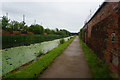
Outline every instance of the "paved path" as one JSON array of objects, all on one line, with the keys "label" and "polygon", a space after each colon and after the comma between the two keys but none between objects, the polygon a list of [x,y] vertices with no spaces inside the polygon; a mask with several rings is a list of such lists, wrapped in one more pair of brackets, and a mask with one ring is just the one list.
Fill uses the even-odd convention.
[{"label": "paved path", "polygon": [[55,59],[51,66],[42,73],[44,74],[41,74],[40,78],[91,78],[91,73],[87,63],[83,52],[81,48],[79,39],[77,36],[73,41],[61,55]]}]

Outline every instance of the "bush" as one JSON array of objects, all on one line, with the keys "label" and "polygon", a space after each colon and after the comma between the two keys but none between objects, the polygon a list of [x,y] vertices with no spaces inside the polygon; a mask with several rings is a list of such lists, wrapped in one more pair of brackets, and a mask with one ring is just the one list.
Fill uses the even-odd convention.
[{"label": "bush", "polygon": [[82,40],[82,29],[80,29],[80,37]]},{"label": "bush", "polygon": [[72,37],[69,38],[72,39]]},{"label": "bush", "polygon": [[31,32],[27,33],[30,35],[33,35],[33,33]]},{"label": "bush", "polygon": [[39,56],[46,54],[44,53],[40,50],[36,55],[37,57],[41,57]]},{"label": "bush", "polygon": [[60,40],[60,44],[62,44],[66,41],[63,39],[62,39]]},{"label": "bush", "polygon": [[[6,35],[8,36],[3,35],[2,38],[2,48],[5,49],[3,48],[8,48],[16,46],[29,45],[30,44],[39,43],[45,41],[50,41],[55,39],[64,38],[63,36],[57,35],[23,35],[25,36],[19,35]],[[16,40],[16,41],[15,42],[15,40]]]},{"label": "bush", "polygon": [[30,27],[30,31],[35,33],[36,34],[43,34],[44,30],[43,26],[37,24],[35,25],[31,25]]},{"label": "bush", "polygon": [[23,34],[27,34],[27,31],[24,30],[20,32]]},{"label": "bush", "polygon": [[67,39],[70,40],[70,38]]}]

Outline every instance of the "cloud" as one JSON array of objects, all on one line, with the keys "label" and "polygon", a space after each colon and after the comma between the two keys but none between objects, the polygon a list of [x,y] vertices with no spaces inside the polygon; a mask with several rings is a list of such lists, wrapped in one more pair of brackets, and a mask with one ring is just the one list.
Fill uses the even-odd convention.
[{"label": "cloud", "polygon": [[5,15],[6,12],[9,13],[9,18],[12,20],[22,21],[22,15],[25,14],[26,18],[26,23],[29,25],[34,23],[34,20],[36,20],[36,23],[41,24],[42,22],[42,25],[46,28],[54,29],[57,28],[62,29],[64,28],[72,32],[77,32],[79,31],[82,26],[83,28],[84,22],[90,13],[90,10],[94,11],[93,12],[98,8],[101,3],[97,2],[3,2],[3,14]]},{"label": "cloud", "polygon": [[[101,2],[101,0],[0,0],[3,2]],[[120,1],[118,0],[105,0],[108,1]]]}]

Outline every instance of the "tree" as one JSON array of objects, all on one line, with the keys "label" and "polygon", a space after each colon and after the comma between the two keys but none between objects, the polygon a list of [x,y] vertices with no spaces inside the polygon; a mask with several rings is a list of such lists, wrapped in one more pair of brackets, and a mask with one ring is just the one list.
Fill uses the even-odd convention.
[{"label": "tree", "polygon": [[0,19],[0,31],[2,28],[2,21]]},{"label": "tree", "polygon": [[80,30],[80,37],[82,40],[82,27]]},{"label": "tree", "polygon": [[36,34],[41,34],[45,31],[44,30],[43,26],[37,24],[35,25],[31,25],[30,27],[30,31],[35,33]]},{"label": "tree", "polygon": [[12,30],[12,26],[9,22],[8,25],[9,27],[6,28],[7,31],[14,31]]},{"label": "tree", "polygon": [[44,31],[45,33],[50,34],[52,33],[50,29],[48,28],[47,27]]},{"label": "tree", "polygon": [[52,32],[50,33],[55,34],[55,31],[53,30],[50,31]]},{"label": "tree", "polygon": [[3,16],[2,19],[2,29],[5,30],[6,30],[6,26],[8,26],[8,22],[11,21],[5,16]]},{"label": "tree", "polygon": [[25,21],[23,21],[19,23],[19,26],[21,31],[24,30],[25,23],[23,22]]},{"label": "tree", "polygon": [[13,31],[16,31],[20,29],[19,22],[17,21],[11,21],[10,27],[11,27]]},{"label": "tree", "polygon": [[70,32],[64,29],[59,30],[61,31],[56,32],[57,35],[61,35],[65,36],[70,34]]},{"label": "tree", "polygon": [[65,33],[63,31],[59,31],[55,33],[58,35],[66,36],[65,35]]},{"label": "tree", "polygon": [[61,31],[65,33],[65,35],[69,35],[70,33],[70,32],[64,29]]},{"label": "tree", "polygon": [[60,29],[56,28],[56,32],[60,31],[58,30]]},{"label": "tree", "polygon": [[29,28],[26,24],[23,29],[26,31],[29,31]]},{"label": "tree", "polygon": [[23,34],[27,34],[28,28],[28,26],[26,25],[22,28],[21,33]]}]

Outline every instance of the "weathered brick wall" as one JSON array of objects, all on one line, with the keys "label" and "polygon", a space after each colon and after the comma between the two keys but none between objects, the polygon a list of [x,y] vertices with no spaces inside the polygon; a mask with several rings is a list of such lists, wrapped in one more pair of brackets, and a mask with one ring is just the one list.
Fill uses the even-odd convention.
[{"label": "weathered brick wall", "polygon": [[[118,51],[119,57],[119,63],[118,67],[120,70],[120,14],[119,15],[118,26],[119,26],[118,29],[119,29],[118,32],[119,33],[118,36],[118,43],[119,47],[118,45],[119,49]],[[119,12],[120,13],[120,9]]]},{"label": "weathered brick wall", "polygon": [[107,62],[111,67],[112,71],[117,72],[119,75],[120,73],[120,2],[105,2],[107,3],[103,3],[103,4],[93,17],[91,19],[83,28],[83,32],[81,33],[83,33],[82,37],[84,42],[92,49],[94,50],[94,51],[97,55],[99,57]]}]

